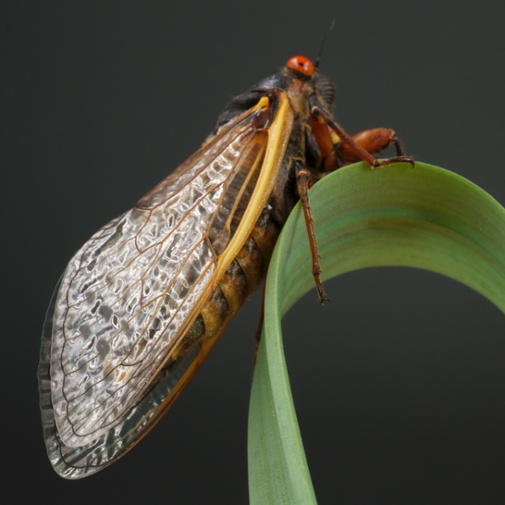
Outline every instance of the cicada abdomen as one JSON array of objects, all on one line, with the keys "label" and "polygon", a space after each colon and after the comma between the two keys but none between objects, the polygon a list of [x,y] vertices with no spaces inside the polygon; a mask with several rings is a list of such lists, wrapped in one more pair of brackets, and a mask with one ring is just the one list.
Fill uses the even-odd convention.
[{"label": "cicada abdomen", "polygon": [[[407,161],[392,130],[380,128],[349,137],[331,116],[335,92],[333,84],[305,57],[294,57],[275,75],[260,82],[249,91],[235,98],[220,115],[216,129],[202,147],[130,210],[101,229],[76,253],[62,276],[49,307],[43,332],[39,378],[42,418],[48,455],[56,471],[65,478],[84,478],[116,460],[141,439],[172,404],[207,355],[224,328],[263,279],[278,234],[295,203],[301,198],[313,251],[313,272],[321,300],[325,296],[319,278],[319,264],[306,189],[328,172],[359,158],[376,167],[396,160]],[[371,154],[393,143],[397,148],[397,157],[380,162]]]}]

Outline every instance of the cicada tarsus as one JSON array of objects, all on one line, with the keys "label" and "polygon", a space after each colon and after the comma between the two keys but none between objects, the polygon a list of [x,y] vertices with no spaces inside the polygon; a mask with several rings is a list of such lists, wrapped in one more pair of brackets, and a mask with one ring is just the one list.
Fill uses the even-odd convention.
[{"label": "cicada tarsus", "polygon": [[[413,162],[405,154],[393,130],[378,127],[350,137],[332,118],[335,86],[307,57],[293,56],[281,70],[231,101],[218,118],[217,126],[201,148],[129,210],[94,234],[73,257],[59,281],[48,310],[42,337],[41,357],[38,374],[44,435],[49,458],[57,473],[73,480],[95,473],[122,456],[152,428],[183,390],[233,316],[262,281],[278,234],[297,200],[302,201],[313,257],[312,268],[320,299],[325,299],[307,193],[309,186],[340,166],[362,159],[373,168],[396,161]],[[396,146],[396,157],[379,161],[373,154],[390,145]]]}]

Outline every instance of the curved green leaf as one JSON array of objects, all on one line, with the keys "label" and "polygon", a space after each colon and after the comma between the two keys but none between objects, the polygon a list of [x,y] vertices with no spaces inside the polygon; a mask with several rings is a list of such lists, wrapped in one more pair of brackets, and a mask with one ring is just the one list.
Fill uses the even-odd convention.
[{"label": "curved green leaf", "polygon": [[[407,266],[427,269],[453,278],[477,290],[505,312],[505,209],[479,187],[449,171],[420,163],[413,169],[409,165],[399,164],[373,170],[361,163],[340,169],[317,184],[309,191],[324,279],[358,269],[377,266]],[[294,409],[283,351],[280,321],[282,316],[301,296],[314,287],[311,271],[311,259],[303,216],[299,204],[291,214],[276,246],[267,277],[264,330],[254,375],[249,418],[249,483],[251,504],[305,504],[316,503]]]}]

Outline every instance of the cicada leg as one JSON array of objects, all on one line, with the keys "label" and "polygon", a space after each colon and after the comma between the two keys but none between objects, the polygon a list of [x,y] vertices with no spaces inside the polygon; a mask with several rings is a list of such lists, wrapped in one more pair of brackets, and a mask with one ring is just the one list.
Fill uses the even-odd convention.
[{"label": "cicada leg", "polygon": [[[385,166],[397,162],[406,162],[414,166],[413,158],[405,154],[403,146],[400,140],[392,129],[378,128],[366,130],[351,137],[314,99],[311,104],[311,122],[312,134],[318,146],[321,158],[321,164],[320,169],[323,174],[332,171],[344,165],[361,160],[373,167]],[[320,278],[321,270],[313,220],[308,195],[308,191],[314,182],[314,176],[312,172],[299,164],[295,164],[296,183],[304,214],[312,258],[312,271],[321,304],[328,299]],[[389,146],[394,146],[396,150],[396,156],[381,160],[377,159],[374,154]]]},{"label": "cicada leg", "polygon": [[[392,129],[382,128],[377,128],[363,131],[353,136],[349,135],[332,117],[329,113],[317,105],[311,107],[312,124],[317,141],[325,161],[324,170],[331,171],[343,164],[362,160],[374,168],[398,162],[405,162],[414,165],[414,161],[412,157],[405,154],[403,144]],[[375,157],[373,153],[377,153],[392,145],[396,150],[396,156],[380,160]],[[330,140],[334,147],[337,143],[333,141],[338,139],[338,153],[332,154],[328,153],[327,145]],[[331,133],[324,134],[321,128],[324,124],[338,137],[332,140]]]},{"label": "cicada leg", "polygon": [[308,191],[314,182],[311,172],[307,169],[296,164],[296,181],[298,193],[301,201],[309,242],[312,258],[312,272],[316,286],[320,303],[330,300],[329,299],[326,294],[320,278],[321,270],[317,245],[314,228],[314,224],[311,211],[308,195]]}]

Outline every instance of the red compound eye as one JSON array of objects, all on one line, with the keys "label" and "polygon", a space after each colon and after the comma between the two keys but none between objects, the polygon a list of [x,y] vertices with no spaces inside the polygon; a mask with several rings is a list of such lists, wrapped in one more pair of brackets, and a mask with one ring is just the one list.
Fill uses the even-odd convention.
[{"label": "red compound eye", "polygon": [[289,69],[294,70],[307,76],[312,76],[315,71],[315,66],[310,59],[306,58],[308,57],[298,55],[291,58],[287,61],[286,66]]}]

